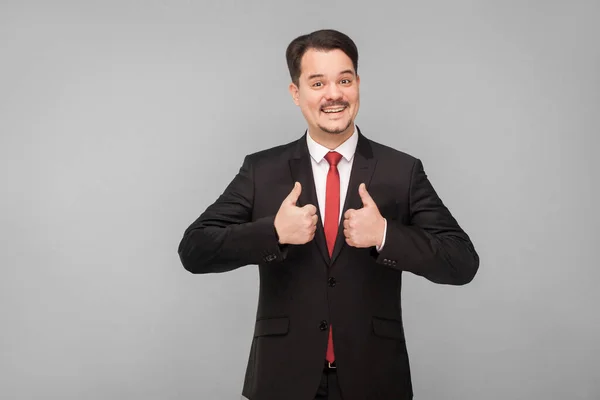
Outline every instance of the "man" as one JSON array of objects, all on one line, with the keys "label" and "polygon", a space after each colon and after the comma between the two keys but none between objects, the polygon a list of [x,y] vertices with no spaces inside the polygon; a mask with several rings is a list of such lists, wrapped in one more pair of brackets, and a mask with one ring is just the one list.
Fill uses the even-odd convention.
[{"label": "man", "polygon": [[389,400],[413,399],[412,386],[402,320],[400,300],[402,272],[408,271],[440,284],[462,285],[471,281],[479,268],[479,258],[470,240],[437,195],[427,178],[420,160],[367,139],[354,123],[359,107],[358,50],[349,36],[333,30],[321,30],[297,38],[290,43],[286,55],[292,81],[289,88],[294,103],[299,106],[308,124],[308,130],[299,140],[246,156],[239,172],[221,195],[185,232],[179,247],[179,253],[183,266],[192,273],[217,273],[253,264],[259,265],[260,287],[256,321],[242,395],[252,400],[366,399]]}]

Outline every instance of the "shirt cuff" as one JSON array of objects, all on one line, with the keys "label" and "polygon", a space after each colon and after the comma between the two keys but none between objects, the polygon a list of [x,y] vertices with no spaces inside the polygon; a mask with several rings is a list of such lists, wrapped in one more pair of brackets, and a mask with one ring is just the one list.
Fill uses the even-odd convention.
[{"label": "shirt cuff", "polygon": [[379,253],[383,247],[384,247],[386,238],[387,226],[387,221],[384,217],[384,228],[383,237],[382,241],[381,246],[376,246],[376,249]]}]

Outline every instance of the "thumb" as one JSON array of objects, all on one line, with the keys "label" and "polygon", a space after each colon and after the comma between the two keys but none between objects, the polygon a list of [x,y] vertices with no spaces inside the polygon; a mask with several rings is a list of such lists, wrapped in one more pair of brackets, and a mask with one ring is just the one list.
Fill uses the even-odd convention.
[{"label": "thumb", "polygon": [[299,182],[295,182],[294,186],[292,190],[286,199],[288,203],[295,206],[301,193],[301,185]]},{"label": "thumb", "polygon": [[376,205],[374,201],[366,189],[366,185],[362,182],[359,186],[359,194],[361,198],[363,205],[363,206],[367,207],[368,206],[372,206]]}]

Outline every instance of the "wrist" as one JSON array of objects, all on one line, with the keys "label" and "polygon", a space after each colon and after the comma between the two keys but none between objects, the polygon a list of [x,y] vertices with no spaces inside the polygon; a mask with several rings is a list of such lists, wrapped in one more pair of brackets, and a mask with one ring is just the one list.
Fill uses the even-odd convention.
[{"label": "wrist", "polygon": [[277,241],[279,245],[286,245],[287,243],[279,234],[276,227],[274,227],[275,234],[277,238]]},{"label": "wrist", "polygon": [[384,243],[385,239],[385,232],[387,227],[387,223],[386,219],[382,217],[379,224],[377,235],[377,242],[376,246],[378,249],[382,247]]},{"label": "wrist", "polygon": [[275,235],[277,239],[278,244],[282,245],[285,243],[283,243],[279,234],[279,232],[277,228],[277,215],[274,220],[273,228]]}]

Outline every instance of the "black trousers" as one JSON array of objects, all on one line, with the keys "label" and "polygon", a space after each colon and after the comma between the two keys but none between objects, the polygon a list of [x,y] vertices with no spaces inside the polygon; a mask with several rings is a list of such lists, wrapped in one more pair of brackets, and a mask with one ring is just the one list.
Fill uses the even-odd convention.
[{"label": "black trousers", "polygon": [[343,400],[337,378],[336,369],[325,368],[323,372],[320,384],[315,397],[315,400]]}]

